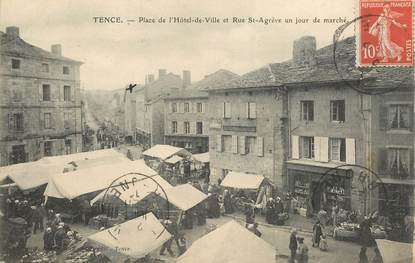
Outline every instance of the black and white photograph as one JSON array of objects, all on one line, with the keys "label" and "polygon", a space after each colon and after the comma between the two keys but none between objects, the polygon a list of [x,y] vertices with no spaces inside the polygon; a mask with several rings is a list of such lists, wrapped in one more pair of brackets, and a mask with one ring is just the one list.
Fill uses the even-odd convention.
[{"label": "black and white photograph", "polygon": [[238,0],[232,1],[210,0],[0,0],[0,263],[56,262],[61,263],[91,262],[96,263],[308,263],[414,263],[415,147],[413,0]]}]

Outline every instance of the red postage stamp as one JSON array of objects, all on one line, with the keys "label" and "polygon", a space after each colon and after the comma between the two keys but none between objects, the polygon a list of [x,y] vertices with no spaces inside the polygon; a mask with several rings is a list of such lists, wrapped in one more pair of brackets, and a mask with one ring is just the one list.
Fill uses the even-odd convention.
[{"label": "red postage stamp", "polygon": [[413,23],[412,25],[413,4],[412,0],[358,0],[358,6],[360,22],[357,28],[357,55],[357,65],[362,67],[373,66],[409,66],[413,65]]}]

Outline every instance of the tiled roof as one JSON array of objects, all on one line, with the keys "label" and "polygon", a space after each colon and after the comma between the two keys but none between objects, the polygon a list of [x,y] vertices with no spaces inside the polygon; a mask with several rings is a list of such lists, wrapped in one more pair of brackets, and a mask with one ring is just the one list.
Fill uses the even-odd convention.
[{"label": "tiled roof", "polygon": [[19,37],[15,37],[11,38],[5,33],[0,31],[0,53],[3,53],[18,56],[16,57],[25,56],[34,57],[44,59],[49,59],[65,61],[71,63],[82,64],[82,62],[78,61],[62,56],[57,55],[30,44],[25,41]]},{"label": "tiled roof", "polygon": [[[315,65],[306,67],[307,66],[297,65],[291,60],[279,63],[273,63],[247,73],[236,79],[232,80],[221,87],[215,89],[253,88],[279,86],[292,86],[304,83],[304,84],[316,82],[339,82],[344,80],[353,81],[359,81],[363,73],[355,68],[355,37],[349,37],[337,43],[336,50],[336,62],[339,69],[336,69],[334,61],[332,44],[316,50]],[[380,68],[373,69],[365,69],[362,77],[368,81],[358,87],[362,88],[389,88],[397,85],[408,86],[413,85],[413,68],[406,67],[384,68]]]}]

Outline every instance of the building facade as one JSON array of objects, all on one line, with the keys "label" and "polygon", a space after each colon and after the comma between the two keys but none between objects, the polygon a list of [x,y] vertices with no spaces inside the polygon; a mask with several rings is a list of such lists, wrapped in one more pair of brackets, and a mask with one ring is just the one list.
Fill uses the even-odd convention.
[{"label": "building facade", "polygon": [[19,27],[7,27],[5,33],[1,32],[1,48],[0,91],[1,127],[0,138],[1,165],[7,165],[16,163],[36,160],[44,156],[67,154],[82,151],[82,126],[80,91],[80,68],[81,62],[63,57],[60,45],[52,45],[51,52],[40,49],[25,42],[19,35]]}]

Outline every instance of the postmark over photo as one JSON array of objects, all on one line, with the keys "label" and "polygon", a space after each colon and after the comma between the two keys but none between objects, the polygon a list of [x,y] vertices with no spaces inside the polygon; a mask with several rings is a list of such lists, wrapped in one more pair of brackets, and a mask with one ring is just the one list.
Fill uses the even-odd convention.
[{"label": "postmark over photo", "polygon": [[356,28],[357,42],[356,53],[357,67],[384,66],[409,66],[413,65],[413,8],[413,0],[358,0],[356,10],[361,18]]}]

